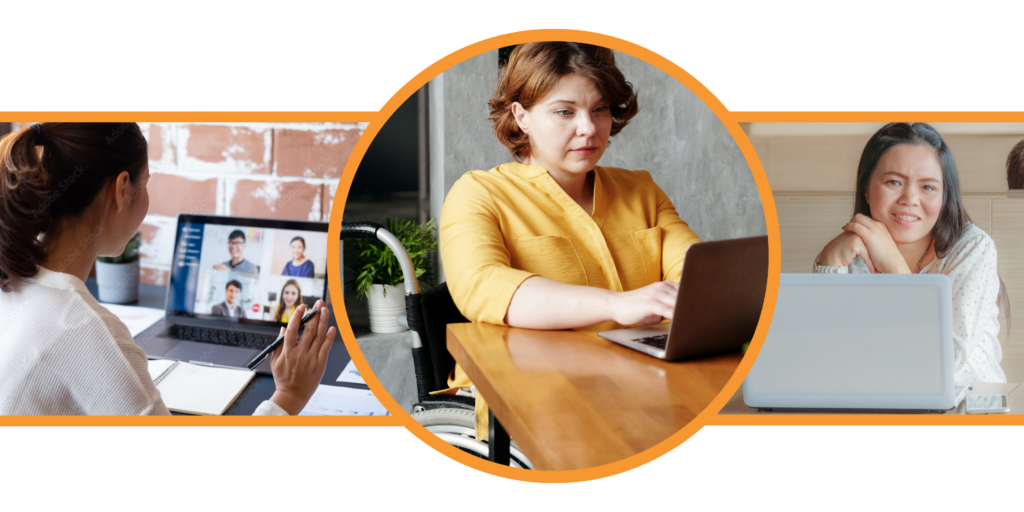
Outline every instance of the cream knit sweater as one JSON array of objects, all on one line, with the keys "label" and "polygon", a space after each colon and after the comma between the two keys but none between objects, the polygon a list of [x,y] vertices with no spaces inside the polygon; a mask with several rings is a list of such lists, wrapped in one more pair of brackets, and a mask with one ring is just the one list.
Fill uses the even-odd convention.
[{"label": "cream knit sweater", "polygon": [[[164,415],[170,414],[148,372],[147,356],[142,348],[135,344],[126,326],[93,298],[82,281],[74,276],[41,268],[35,277],[17,281],[8,292],[0,292],[0,415]],[[272,402],[265,400],[256,411],[255,415],[284,415],[288,413]]]}]

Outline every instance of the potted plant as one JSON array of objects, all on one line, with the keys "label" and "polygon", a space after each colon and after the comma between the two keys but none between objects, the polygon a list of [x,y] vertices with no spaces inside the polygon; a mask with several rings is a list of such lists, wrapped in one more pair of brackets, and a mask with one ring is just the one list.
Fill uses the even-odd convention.
[{"label": "potted plant", "polygon": [[[345,262],[357,275],[349,284],[359,297],[368,299],[371,332],[379,333],[392,333],[406,330],[396,322],[398,315],[405,311],[404,277],[398,260],[390,249],[381,242],[374,240],[345,240]],[[436,219],[423,224],[411,220],[399,221],[388,219],[386,228],[402,242],[412,259],[417,279],[422,283],[432,286],[433,282],[431,255],[437,250],[438,244],[435,234]]]},{"label": "potted plant", "polygon": [[96,262],[96,278],[98,290],[99,301],[108,303],[121,304],[136,302],[138,298],[140,267],[139,263],[141,242],[140,233],[136,232],[126,245],[122,254],[115,257],[99,257]]}]

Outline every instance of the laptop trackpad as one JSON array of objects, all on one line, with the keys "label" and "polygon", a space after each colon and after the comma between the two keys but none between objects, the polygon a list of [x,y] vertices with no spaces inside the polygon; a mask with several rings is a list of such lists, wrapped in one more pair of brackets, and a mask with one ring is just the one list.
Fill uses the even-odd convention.
[{"label": "laptop trackpad", "polygon": [[242,367],[258,354],[257,350],[244,348],[220,345],[187,341],[181,341],[162,357],[188,361],[199,361],[228,366]]}]

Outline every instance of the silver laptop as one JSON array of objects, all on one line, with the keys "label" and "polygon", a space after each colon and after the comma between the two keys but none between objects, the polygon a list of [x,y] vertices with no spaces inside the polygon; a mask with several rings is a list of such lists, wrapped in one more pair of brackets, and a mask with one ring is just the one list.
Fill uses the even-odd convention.
[{"label": "silver laptop", "polygon": [[683,267],[672,323],[602,332],[600,336],[625,346],[664,360],[681,360],[739,351],[744,344],[750,342],[758,323],[762,311],[768,275],[768,242],[766,236],[698,243],[688,247]]},{"label": "silver laptop", "polygon": [[967,389],[954,387],[951,282],[945,275],[867,275],[782,274],[773,320],[762,349],[743,384],[743,399],[747,406],[761,409],[790,410],[920,412],[949,410],[957,406]]},{"label": "silver laptop", "polygon": [[[244,368],[248,361],[274,340],[295,306],[306,304],[308,308],[327,294],[326,267],[327,223],[182,214],[178,217],[172,263],[167,290],[165,318],[136,337],[136,343],[143,347],[150,358],[174,359],[211,365]],[[269,357],[255,371],[269,373]]]}]

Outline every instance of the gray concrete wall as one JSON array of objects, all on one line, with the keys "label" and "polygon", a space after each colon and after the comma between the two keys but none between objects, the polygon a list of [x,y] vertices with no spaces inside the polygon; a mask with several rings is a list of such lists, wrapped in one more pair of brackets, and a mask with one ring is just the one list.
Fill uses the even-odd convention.
[{"label": "gray concrete wall", "polygon": [[507,148],[498,142],[493,133],[493,124],[488,120],[489,110],[487,106],[497,84],[498,72],[498,51],[494,50],[465,61],[436,77],[429,83],[429,133],[431,218],[439,217],[444,198],[456,180],[466,172],[474,170],[487,170],[513,160]]},{"label": "gray concrete wall", "polygon": [[[633,57],[617,53],[618,66],[638,93],[640,112],[612,141],[598,165],[647,170],[671,199],[680,215],[703,240],[714,240],[766,234],[765,218],[755,183],[748,166],[733,138],[714,114],[700,99],[675,79],[660,70]],[[493,93],[497,80],[497,50],[466,61],[445,72],[430,83],[431,217],[439,216],[443,197],[462,174],[471,170],[486,170],[513,160],[508,150],[495,139],[486,104]]]}]

